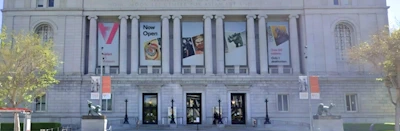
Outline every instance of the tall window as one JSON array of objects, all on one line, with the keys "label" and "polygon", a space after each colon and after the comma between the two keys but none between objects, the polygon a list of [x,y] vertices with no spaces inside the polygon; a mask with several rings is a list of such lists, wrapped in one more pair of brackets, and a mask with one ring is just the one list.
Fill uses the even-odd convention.
[{"label": "tall window", "polygon": [[54,7],[54,0],[48,0],[48,7]]},{"label": "tall window", "polygon": [[35,100],[35,111],[46,111],[46,95],[42,95],[44,96],[37,97]]},{"label": "tall window", "polygon": [[36,0],[37,4],[37,7],[44,7],[44,0]]},{"label": "tall window", "polygon": [[101,110],[104,111],[112,111],[112,93],[111,95],[111,99],[103,99],[102,102],[102,106]]},{"label": "tall window", "polygon": [[278,94],[278,111],[288,111],[288,105],[289,107],[288,99],[288,95],[286,94]]},{"label": "tall window", "polygon": [[43,24],[38,27],[37,28],[35,31],[35,33],[37,33],[41,38],[43,42],[46,42],[52,39],[53,39],[53,31],[50,25],[46,24]]},{"label": "tall window", "polygon": [[349,111],[357,111],[357,94],[347,94],[346,97],[346,110]]},{"label": "tall window", "polygon": [[340,23],[336,25],[335,30],[335,45],[337,60],[345,60],[346,58],[346,49],[351,48],[349,47],[353,46],[352,42],[353,40],[353,33],[352,29],[349,24],[345,23]]}]

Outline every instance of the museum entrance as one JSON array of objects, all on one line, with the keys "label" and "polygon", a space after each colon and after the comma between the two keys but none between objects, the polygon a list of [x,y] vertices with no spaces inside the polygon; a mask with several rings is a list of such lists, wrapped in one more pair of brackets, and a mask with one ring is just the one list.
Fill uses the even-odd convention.
[{"label": "museum entrance", "polygon": [[158,122],[158,113],[157,111],[158,107],[157,94],[155,93],[146,93],[148,94],[143,94],[143,115],[143,124],[157,124]]},{"label": "museum entrance", "polygon": [[186,96],[186,108],[187,120],[187,124],[201,124],[201,94],[199,93],[188,93]]},{"label": "museum entrance", "polygon": [[231,96],[231,112],[232,124],[245,124],[245,94],[243,93],[232,93]]}]

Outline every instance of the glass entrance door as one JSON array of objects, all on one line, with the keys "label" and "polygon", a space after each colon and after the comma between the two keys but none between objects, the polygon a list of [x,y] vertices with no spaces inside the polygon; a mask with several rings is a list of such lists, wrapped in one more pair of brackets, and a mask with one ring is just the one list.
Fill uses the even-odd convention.
[{"label": "glass entrance door", "polygon": [[157,116],[158,114],[157,109],[158,105],[157,100],[157,94],[143,94],[143,124],[157,124],[158,121]]},{"label": "glass entrance door", "polygon": [[199,93],[193,93],[189,94],[188,92],[186,99],[187,117],[187,124],[201,124],[201,94]]},{"label": "glass entrance door", "polygon": [[245,124],[245,94],[241,93],[232,93],[231,96],[231,112],[232,124]]}]

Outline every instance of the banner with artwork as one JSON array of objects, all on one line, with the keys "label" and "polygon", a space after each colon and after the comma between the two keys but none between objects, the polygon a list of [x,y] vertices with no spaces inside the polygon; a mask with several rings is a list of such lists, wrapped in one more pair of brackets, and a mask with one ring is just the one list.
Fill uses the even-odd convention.
[{"label": "banner with artwork", "polygon": [[100,76],[91,76],[91,88],[90,99],[99,99],[99,91],[101,86],[100,85]]},{"label": "banner with artwork", "polygon": [[155,66],[160,66],[161,64],[161,56],[162,58],[161,47],[162,43],[161,42],[161,23],[159,22],[141,22],[140,25],[140,51],[140,65],[142,66],[146,66],[150,65]]},{"label": "banner with artwork", "polygon": [[246,26],[246,22],[225,22],[224,26],[225,36],[225,65],[232,65],[230,66],[238,65],[242,65],[246,66],[247,64],[247,43]]},{"label": "banner with artwork", "polygon": [[307,76],[299,76],[298,80],[299,84],[299,95],[300,99],[308,99],[308,81]]},{"label": "banner with artwork", "polygon": [[289,57],[290,51],[289,45],[290,43],[290,39],[288,31],[288,22],[269,22],[267,23],[268,41],[268,59],[269,65],[290,65],[290,55]]},{"label": "banner with artwork", "polygon": [[204,41],[203,26],[203,22],[182,22],[182,64],[185,65],[204,65]]},{"label": "banner with artwork", "polygon": [[107,66],[119,66],[119,23],[117,22],[113,23],[109,23],[99,22],[98,25],[98,60],[97,65],[101,65],[100,61],[103,61],[102,65]]}]

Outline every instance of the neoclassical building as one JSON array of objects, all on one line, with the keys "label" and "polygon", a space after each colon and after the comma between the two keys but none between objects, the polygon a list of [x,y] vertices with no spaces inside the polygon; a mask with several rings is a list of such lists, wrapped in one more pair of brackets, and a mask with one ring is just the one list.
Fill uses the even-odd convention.
[{"label": "neoclassical building", "polygon": [[[325,104],[336,103],[332,112],[341,116],[346,123],[390,122],[394,120],[394,106],[390,104],[386,89],[369,74],[370,70],[369,66],[349,64],[346,57],[346,49],[357,44],[368,40],[370,35],[382,29],[388,22],[386,1],[380,0],[160,0],[4,0],[3,24],[10,31],[30,30],[40,34],[44,41],[52,40],[56,43],[54,49],[62,62],[57,69],[60,83],[49,88],[45,95],[36,99],[30,107],[34,110],[33,121],[56,121],[66,124],[80,124],[81,116],[87,114],[87,99],[99,105],[99,90],[103,92],[101,105],[103,112],[110,121],[124,120],[125,112],[125,104],[127,104],[127,113],[131,123],[164,125],[169,123],[170,109],[173,100],[174,114],[177,123],[183,125],[193,124],[212,125],[214,112],[221,110],[224,123],[228,125],[234,124],[251,125],[255,119],[258,123],[264,123],[267,106],[269,116],[272,121],[305,122],[309,120],[309,109],[314,115],[320,102]],[[316,99],[311,100],[311,110],[308,105],[308,84],[302,87],[302,76],[316,77],[317,86],[311,92]],[[99,83],[102,74],[103,83]]]}]

